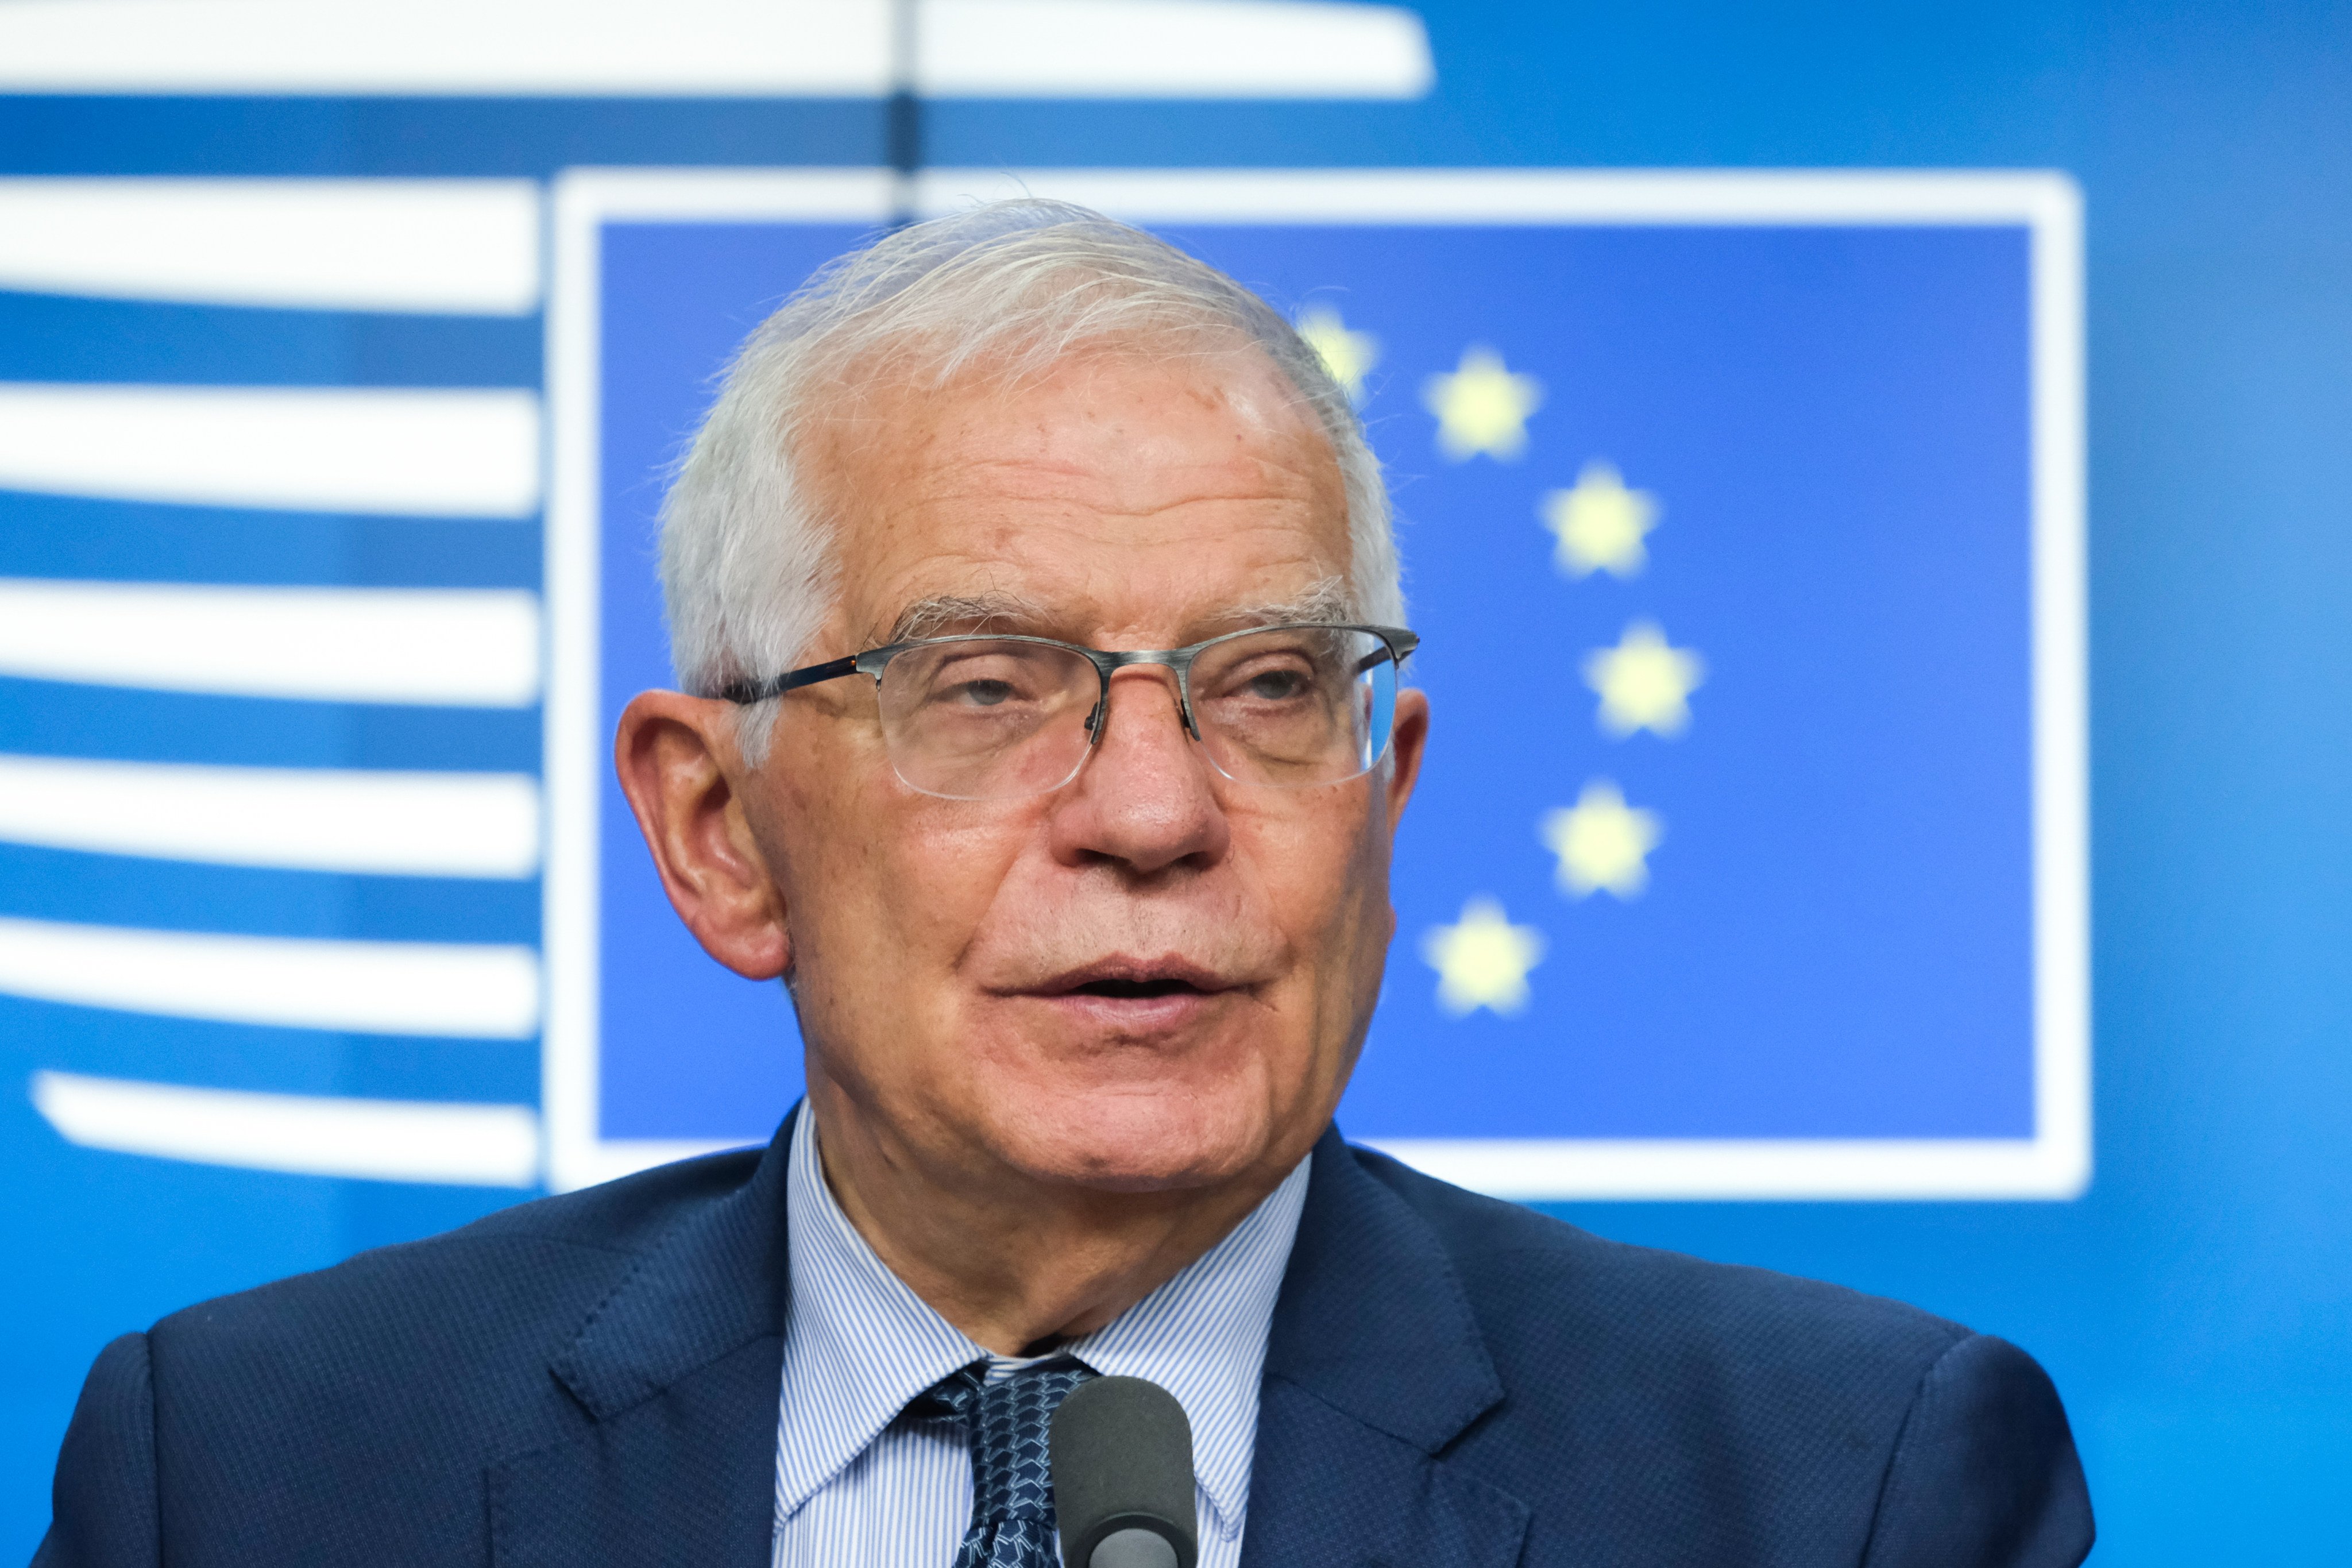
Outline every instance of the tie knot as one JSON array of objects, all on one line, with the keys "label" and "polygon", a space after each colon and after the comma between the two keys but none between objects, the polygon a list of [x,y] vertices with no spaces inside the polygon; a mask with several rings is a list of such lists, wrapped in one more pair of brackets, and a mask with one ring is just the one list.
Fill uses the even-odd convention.
[{"label": "tie knot", "polygon": [[992,1383],[986,1380],[986,1363],[976,1363],[942,1380],[910,1405],[910,1413],[957,1417],[969,1436],[974,1485],[973,1524],[957,1561],[960,1568],[981,1564],[1049,1563],[1054,1530],[1048,1436],[1053,1414],[1074,1387],[1097,1374],[1074,1358],[1060,1357],[1020,1369]]}]

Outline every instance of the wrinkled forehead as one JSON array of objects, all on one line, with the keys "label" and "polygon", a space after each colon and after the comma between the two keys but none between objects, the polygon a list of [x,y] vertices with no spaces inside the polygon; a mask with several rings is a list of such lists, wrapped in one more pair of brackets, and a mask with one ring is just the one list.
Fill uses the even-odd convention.
[{"label": "wrinkled forehead", "polygon": [[1172,353],[1167,344],[1120,342],[1017,370],[994,365],[941,381],[881,373],[850,383],[812,434],[806,456],[832,530],[842,616],[861,637],[926,635],[978,625],[1082,640],[1107,635],[1203,636],[1270,618],[1319,618],[1340,612],[1349,562],[1346,496],[1337,458],[1318,418],[1276,365],[1253,346],[1230,342]]}]

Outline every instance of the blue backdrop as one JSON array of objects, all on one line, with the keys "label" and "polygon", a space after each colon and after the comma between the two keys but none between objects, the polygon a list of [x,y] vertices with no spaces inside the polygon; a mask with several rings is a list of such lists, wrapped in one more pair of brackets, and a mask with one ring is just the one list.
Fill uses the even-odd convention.
[{"label": "blue backdrop", "polygon": [[[928,110],[927,155],[943,165],[2063,168],[2080,183],[2087,210],[2095,1179],[2072,1202],[1579,1204],[1561,1212],[1609,1235],[1815,1275],[1907,1299],[2025,1343],[2059,1379],[2090,1468],[2107,1562],[2330,1562],[2341,1556],[2338,1495],[2352,1467],[2352,14],[2339,5],[2275,5],[2256,16],[2147,5],[1559,8],[1430,2],[1433,91],[1399,103],[952,101]],[[0,1552],[27,1553],[46,1518],[46,1473],[82,1370],[106,1338],[196,1299],[465,1220],[523,1192],[274,1174],[75,1148],[14,1087],[0,1094],[0,1255],[12,1260],[0,1362]],[[1681,426],[1600,429],[1616,404],[1598,388],[1581,444],[1538,447],[1578,380],[1528,357],[1551,395],[1521,468],[1398,461],[1443,482],[1515,484],[1492,508],[1525,520],[1532,497],[1602,455],[1668,507],[1640,580],[1560,578],[1532,521],[1510,593],[1555,605],[1579,650],[1608,645],[1637,614],[1709,659],[1682,741],[1561,731],[1561,786],[1496,815],[1524,884],[1432,889],[1391,963],[1432,1004],[1411,934],[1486,890],[1521,924],[1538,909],[1641,915],[1666,909],[1672,858],[1694,841],[1713,747],[1760,665],[1720,597],[1733,558],[1700,548],[1710,500]],[[0,96],[0,174],[523,175],[588,164],[870,165],[885,156],[887,116],[878,102],[131,97]],[[0,381],[528,389],[543,380],[539,320],[112,301],[31,289],[0,295]],[[75,500],[0,495],[0,578],[535,590],[543,572],[536,515],[434,520]],[[543,728],[535,706],[366,706],[11,679],[0,683],[0,751],[13,756],[532,773]],[[424,877],[227,867],[20,845],[0,847],[0,918],[293,938],[530,944],[542,934],[533,877]],[[0,998],[0,1085],[54,1071],[428,1102],[535,1102],[541,1064],[528,1026],[463,1036],[152,1017],[21,997]],[[1527,817],[1566,803],[1603,751],[1628,799],[1668,818],[1647,903],[1559,903]],[[1521,367],[1508,321],[1435,321],[1423,344],[1390,333],[1391,438],[1428,439],[1414,385],[1478,339]],[[1305,297],[1335,278],[1234,253],[1233,266]],[[1991,1091],[1952,1125],[1998,1129],[2016,1111]],[[2000,378],[1997,341],[1966,342],[1969,374]],[[1428,1025],[1501,1032],[1492,1010]],[[1665,273],[1620,264],[1612,279],[1664,287]],[[1459,678],[1433,645],[1432,685]],[[1622,1015],[1655,1017],[1629,984]]]},{"label": "blue backdrop", "polygon": [[[2029,231],[2011,226],[1467,226],[1372,222],[1325,227],[1178,224],[1178,237],[1307,321],[1349,333],[1360,402],[1403,513],[1417,679],[1433,695],[1439,728],[1395,873],[1402,941],[1341,1121],[1352,1135],[1377,1138],[2031,1139],[2034,1134]],[[601,750],[623,703],[667,674],[647,549],[659,473],[708,399],[712,374],[777,290],[855,239],[842,224],[640,219],[600,223],[598,383],[601,585],[599,1134],[605,1139],[758,1139],[797,1088],[791,1023],[774,987],[744,985],[713,967],[671,914]],[[1659,842],[1599,885],[1563,869],[1542,826],[1597,788],[1644,813]],[[1492,450],[1447,450],[1427,384],[1485,349],[1527,388]],[[1625,731],[1607,722],[1584,666],[1643,626],[1690,663],[1662,708]],[[1474,900],[1542,948],[1499,989],[1448,991],[1430,961]],[[1564,550],[1542,520],[1565,496],[1630,494],[1643,530],[1602,564]]]}]

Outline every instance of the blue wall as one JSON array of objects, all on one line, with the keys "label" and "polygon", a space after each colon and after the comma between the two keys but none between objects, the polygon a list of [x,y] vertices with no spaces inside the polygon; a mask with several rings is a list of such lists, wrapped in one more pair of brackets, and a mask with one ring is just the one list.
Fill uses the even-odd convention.
[{"label": "blue wall", "polygon": [[[2062,167],[2081,181],[2088,211],[2096,1179],[2073,1204],[1579,1205],[1571,1217],[1610,1235],[1829,1278],[1910,1300],[2025,1343],[2053,1370],[2074,1414],[2103,1522],[2102,1562],[2341,1562],[2341,1498],[2352,1468],[2352,7],[1528,5],[1428,3],[1438,90],[1407,106],[946,104],[929,113],[929,156],[945,164],[1411,164]],[[194,1169],[160,1190],[142,1161],[64,1151],[19,1099],[0,1096],[0,1140],[13,1197],[0,1211],[0,1253],[13,1259],[0,1359],[0,1557],[27,1552],[46,1517],[46,1469],[81,1370],[106,1337],[199,1297],[458,1221],[509,1197]],[[881,153],[881,115],[871,104],[634,105],[0,99],[0,173],[543,173],[579,163],[871,163]],[[152,366],[100,368],[82,313],[25,310],[0,331],[0,378],[172,375],[168,342],[148,340]],[[0,574],[74,573],[58,535],[14,512],[0,530]],[[310,344],[327,379],[396,379],[405,342],[364,341]],[[480,338],[484,383],[536,380],[533,343]],[[0,1064],[15,1069],[57,1010],[21,1005],[0,1018]],[[7,749],[42,749],[48,706],[0,691]],[[478,567],[530,583],[535,561]],[[351,554],[369,559],[367,525],[352,523]]]}]

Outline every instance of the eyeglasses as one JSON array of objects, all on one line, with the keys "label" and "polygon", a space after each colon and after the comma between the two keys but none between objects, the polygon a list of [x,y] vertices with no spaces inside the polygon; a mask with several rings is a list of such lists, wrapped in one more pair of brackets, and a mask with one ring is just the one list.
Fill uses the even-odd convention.
[{"label": "eyeglasses", "polygon": [[806,686],[863,673],[875,679],[887,751],[898,779],[919,793],[959,800],[1010,799],[1051,792],[1074,779],[1104,731],[1113,673],[1129,666],[1163,666],[1176,676],[1181,722],[1220,774],[1240,784],[1295,788],[1343,782],[1369,772],[1387,752],[1393,726],[1399,666],[1420,642],[1409,629],[1368,626],[1303,624],[1252,628],[1177,649],[1108,651],[1035,637],[973,635],[904,640],[720,692],[729,700],[750,705]]}]

